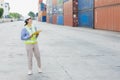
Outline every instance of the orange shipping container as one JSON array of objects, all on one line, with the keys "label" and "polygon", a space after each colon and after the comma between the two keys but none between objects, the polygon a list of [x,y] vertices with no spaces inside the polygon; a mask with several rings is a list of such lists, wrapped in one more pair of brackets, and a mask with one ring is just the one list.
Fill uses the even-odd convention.
[{"label": "orange shipping container", "polygon": [[112,6],[106,7],[96,8],[95,11],[95,28],[98,29],[102,29],[116,31],[120,31],[120,5],[115,5],[117,6]]},{"label": "orange shipping container", "polygon": [[95,0],[95,7],[105,6],[110,5],[116,4],[120,4],[120,0]]},{"label": "orange shipping container", "polygon": [[46,11],[40,11],[39,14],[39,16],[46,16]]}]

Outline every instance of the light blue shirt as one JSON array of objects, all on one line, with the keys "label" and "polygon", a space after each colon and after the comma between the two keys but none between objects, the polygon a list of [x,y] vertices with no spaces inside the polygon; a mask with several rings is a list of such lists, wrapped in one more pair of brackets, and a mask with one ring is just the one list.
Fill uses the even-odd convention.
[{"label": "light blue shirt", "polygon": [[[21,40],[26,40],[30,39],[31,34],[30,36],[29,32],[25,29],[27,28],[23,28],[21,32]],[[35,26],[35,28],[37,32],[37,28]]]}]

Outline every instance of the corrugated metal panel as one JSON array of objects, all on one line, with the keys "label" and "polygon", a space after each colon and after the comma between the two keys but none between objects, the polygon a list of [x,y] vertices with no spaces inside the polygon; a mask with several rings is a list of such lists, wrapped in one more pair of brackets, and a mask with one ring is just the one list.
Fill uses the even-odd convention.
[{"label": "corrugated metal panel", "polygon": [[117,6],[111,6],[107,7],[97,8],[95,10],[95,28],[98,29],[102,29],[116,31],[120,31],[120,5],[115,5]]},{"label": "corrugated metal panel", "polygon": [[79,10],[90,9],[94,7],[94,0],[78,0],[78,8]]},{"label": "corrugated metal panel", "polygon": [[95,7],[105,6],[109,5],[118,4],[119,3],[120,5],[120,0],[95,0]]},{"label": "corrugated metal panel", "polygon": [[64,19],[63,15],[58,15],[57,18],[57,24],[62,25],[64,24]]},{"label": "corrugated metal panel", "polygon": [[79,18],[78,20],[79,22],[79,26],[86,27],[93,28],[93,10],[86,10],[84,11],[79,11],[79,16],[78,14]]},{"label": "corrugated metal panel", "polygon": [[53,19],[52,23],[55,24],[57,24],[57,15],[53,15],[52,17]]}]

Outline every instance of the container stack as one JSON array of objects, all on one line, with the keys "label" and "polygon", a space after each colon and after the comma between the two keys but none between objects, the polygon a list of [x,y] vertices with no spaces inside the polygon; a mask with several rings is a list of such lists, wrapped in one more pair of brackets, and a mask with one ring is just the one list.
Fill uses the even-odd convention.
[{"label": "container stack", "polygon": [[38,8],[39,6],[38,10],[39,8],[38,17],[38,21],[45,22],[46,22],[46,5],[41,1],[43,0],[39,0]]},{"label": "container stack", "polygon": [[71,26],[78,26],[78,0],[64,0],[64,25]]},{"label": "container stack", "polygon": [[52,14],[53,12],[52,17],[53,21],[52,22],[53,24],[57,24],[57,0],[52,0]]},{"label": "container stack", "polygon": [[48,23],[52,23],[52,0],[47,0],[46,4],[47,6],[47,21]]},{"label": "container stack", "polygon": [[57,24],[59,25],[63,25],[64,23],[63,8],[63,0],[57,0]]},{"label": "container stack", "polygon": [[94,17],[93,19],[94,7],[94,0],[78,0],[78,2],[79,14],[78,15],[79,17],[78,22],[79,20],[79,25],[80,27],[84,27],[93,28],[94,24],[93,26],[94,22],[93,21]]},{"label": "container stack", "polygon": [[95,0],[95,28],[98,29],[110,30],[115,31],[120,31],[120,0]]}]

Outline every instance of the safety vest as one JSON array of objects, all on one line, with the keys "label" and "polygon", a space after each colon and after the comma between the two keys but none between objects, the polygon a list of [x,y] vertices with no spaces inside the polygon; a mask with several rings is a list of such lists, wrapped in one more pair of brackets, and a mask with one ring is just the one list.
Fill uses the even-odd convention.
[{"label": "safety vest", "polygon": [[[33,44],[37,43],[37,40],[36,35],[32,35],[34,36],[30,38],[29,39],[24,41],[25,44]],[[34,28],[33,26],[30,28],[26,26],[25,27],[26,29],[29,33],[31,35],[35,32],[36,32],[35,26]]]}]

